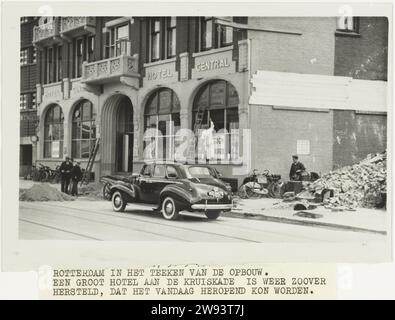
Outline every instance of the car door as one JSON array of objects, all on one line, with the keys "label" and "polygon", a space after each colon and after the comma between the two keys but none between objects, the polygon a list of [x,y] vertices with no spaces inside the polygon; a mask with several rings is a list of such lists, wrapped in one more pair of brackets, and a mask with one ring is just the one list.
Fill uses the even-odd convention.
[{"label": "car door", "polygon": [[152,183],[152,179],[153,165],[149,164],[148,165],[144,165],[144,166],[141,171],[140,175],[136,180],[136,186],[137,186],[139,190],[139,194],[140,202],[144,202],[149,203],[152,201],[152,194],[153,190]]},{"label": "car door", "polygon": [[152,194],[154,202],[158,202],[160,193],[166,185],[167,184],[166,175],[166,169],[164,164],[156,164],[154,169],[152,181]]}]

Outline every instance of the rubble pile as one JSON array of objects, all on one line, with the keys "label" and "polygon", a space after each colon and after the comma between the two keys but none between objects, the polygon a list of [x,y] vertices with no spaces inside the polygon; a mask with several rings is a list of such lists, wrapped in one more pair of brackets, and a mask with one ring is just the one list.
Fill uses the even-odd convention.
[{"label": "rubble pile", "polygon": [[71,196],[61,192],[47,183],[42,184],[34,184],[31,188],[27,189],[20,189],[19,200],[22,201],[72,201],[75,199]]},{"label": "rubble pile", "polygon": [[330,208],[344,207],[353,209],[359,207],[371,208],[378,205],[383,201],[382,197],[386,190],[386,152],[380,154],[370,155],[365,159],[354,165],[344,167],[326,174],[308,186],[307,190],[314,194],[321,194],[324,189],[332,189],[334,192],[334,196],[324,200],[324,205]]}]

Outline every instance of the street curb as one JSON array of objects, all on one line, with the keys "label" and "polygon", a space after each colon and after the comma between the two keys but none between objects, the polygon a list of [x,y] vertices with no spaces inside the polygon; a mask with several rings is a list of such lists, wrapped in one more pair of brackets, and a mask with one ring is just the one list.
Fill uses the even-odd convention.
[{"label": "street curb", "polygon": [[352,231],[357,232],[364,232],[385,235],[388,233],[385,231],[376,230],[363,228],[350,226],[331,223],[312,221],[299,220],[287,218],[270,216],[266,215],[246,212],[243,213],[239,212],[229,211],[231,212],[222,212],[221,216],[238,218],[259,220],[273,222],[292,224],[306,226],[329,228],[331,229]]}]

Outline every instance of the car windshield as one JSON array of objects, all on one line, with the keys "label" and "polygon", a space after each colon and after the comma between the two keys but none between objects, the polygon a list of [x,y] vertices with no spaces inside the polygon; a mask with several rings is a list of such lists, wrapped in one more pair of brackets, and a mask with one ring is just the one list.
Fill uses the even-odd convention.
[{"label": "car windshield", "polygon": [[189,166],[188,170],[191,176],[194,177],[200,178],[205,177],[211,177],[212,175],[209,169],[210,168],[198,166],[192,167],[194,166],[190,167]]}]

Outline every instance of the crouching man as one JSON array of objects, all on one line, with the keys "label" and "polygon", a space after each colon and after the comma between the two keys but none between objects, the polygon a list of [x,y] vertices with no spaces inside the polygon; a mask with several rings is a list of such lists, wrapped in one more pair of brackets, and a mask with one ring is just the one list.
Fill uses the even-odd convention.
[{"label": "crouching man", "polygon": [[81,180],[82,176],[82,172],[80,166],[80,162],[78,161],[76,161],[71,171],[72,187],[71,195],[73,196],[77,196],[78,194],[78,182]]}]

